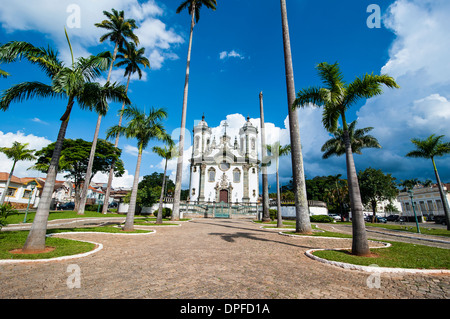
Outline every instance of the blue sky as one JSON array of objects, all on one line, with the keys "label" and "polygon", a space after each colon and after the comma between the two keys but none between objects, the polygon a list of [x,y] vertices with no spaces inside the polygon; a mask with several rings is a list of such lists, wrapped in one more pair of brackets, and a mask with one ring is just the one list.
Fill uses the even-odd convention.
[{"label": "blue sky", "polygon": [[[362,155],[355,155],[356,169],[360,170],[370,166],[391,174],[398,179],[414,178],[435,180],[431,164],[426,160],[407,159],[404,155],[413,148],[410,139],[414,137],[424,138],[433,133],[446,135],[446,140],[450,140],[450,66],[448,61],[450,24],[444,13],[450,11],[450,4],[444,0],[373,0],[321,1],[287,0],[288,13],[296,90],[320,83],[315,67],[320,62],[339,62],[346,81],[350,82],[357,76],[367,73],[387,73],[393,76],[402,87],[398,90],[386,89],[384,95],[356,104],[349,112],[348,122],[358,118],[359,127],[374,126],[372,134],[379,139],[382,150],[364,150]],[[187,127],[190,131],[203,112],[210,127],[218,127],[226,118],[233,133],[249,115],[255,125],[259,124],[259,92],[263,90],[265,119],[270,141],[279,138],[283,144],[290,143],[286,126],[287,104],[279,1],[260,1],[218,0],[217,10],[213,12],[204,8],[194,32],[188,102]],[[43,1],[14,0],[3,4],[0,10],[0,43],[16,40],[28,41],[38,46],[51,46],[59,50],[61,57],[68,62],[68,48],[63,34],[66,26],[77,57],[113,49],[112,44],[97,42],[103,31],[93,26],[103,19],[102,11],[112,9],[125,10],[127,17],[136,19],[140,28],[136,31],[151,63],[152,69],[145,69],[144,79],[131,81],[129,95],[133,103],[142,108],[163,107],[169,112],[166,129],[176,133],[180,123],[190,18],[186,12],[174,13],[180,1],[95,0]],[[11,104],[10,110],[0,113],[0,146],[9,146],[14,139],[30,143],[31,147],[38,149],[55,140],[67,101],[44,99]],[[344,157],[321,160],[320,147],[330,137],[321,125],[321,109],[307,108],[299,111],[306,177],[340,174],[346,175]],[[12,74],[8,79],[0,79],[0,91],[23,81],[49,81],[39,69],[23,61],[0,67]],[[75,108],[65,137],[92,140],[98,115]],[[123,150],[123,157],[127,174],[114,182],[116,186],[130,186],[136,165],[135,141],[121,138],[119,145]],[[151,144],[144,155],[140,176],[162,171],[161,160],[151,152]],[[106,129],[118,123],[117,111],[122,105],[111,103],[109,113],[102,120],[99,138],[104,138]],[[381,10],[381,28],[368,28],[366,21],[371,13],[366,10],[370,4],[377,4]],[[442,181],[450,182],[450,165],[447,156],[437,161]],[[291,178],[290,158],[281,159],[281,175],[283,184]],[[26,170],[30,163],[19,164],[15,176],[31,176],[39,173]],[[113,81],[125,81],[122,69],[113,71]],[[0,171],[9,171],[10,163],[0,156]],[[173,178],[175,166],[174,161],[168,165]],[[98,175],[94,180],[103,181],[107,177]],[[183,186],[187,187],[188,177],[183,180]],[[274,183],[275,177],[273,173],[269,180]],[[72,11],[74,5],[81,11]]]}]

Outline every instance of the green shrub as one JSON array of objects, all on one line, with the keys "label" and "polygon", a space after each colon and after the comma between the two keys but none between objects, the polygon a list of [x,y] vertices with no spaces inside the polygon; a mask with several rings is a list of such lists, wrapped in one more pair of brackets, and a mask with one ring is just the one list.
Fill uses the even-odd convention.
[{"label": "green shrub", "polygon": [[310,222],[315,222],[330,223],[334,221],[335,220],[331,217],[326,215],[314,215],[310,216]]},{"label": "green shrub", "polygon": [[277,209],[269,209],[270,219],[272,220],[276,220],[277,218]]},{"label": "green shrub", "polygon": [[[167,207],[165,208],[163,208],[162,213],[162,218],[168,218],[172,216],[172,209],[171,209]],[[158,209],[156,209],[153,213],[154,216],[157,217],[158,211]]]},{"label": "green shrub", "polygon": [[93,211],[95,212],[100,211],[101,213],[103,205],[100,205],[100,209],[98,204],[95,204],[91,205],[85,205],[85,211]]},{"label": "green shrub", "polygon": [[0,205],[0,231],[3,226],[7,226],[7,224],[6,220],[8,216],[19,213],[18,212],[18,211],[12,207],[9,203],[5,203],[5,204]]}]

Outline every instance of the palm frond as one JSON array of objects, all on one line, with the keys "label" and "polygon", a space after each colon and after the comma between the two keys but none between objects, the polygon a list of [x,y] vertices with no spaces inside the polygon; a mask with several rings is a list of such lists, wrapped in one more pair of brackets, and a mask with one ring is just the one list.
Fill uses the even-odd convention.
[{"label": "palm frond", "polygon": [[19,84],[15,85],[10,88],[5,90],[0,97],[0,110],[6,111],[9,107],[12,102],[20,102],[37,97],[43,98],[50,97],[60,97],[64,96],[58,93],[53,90],[52,86],[39,82],[24,82]]}]

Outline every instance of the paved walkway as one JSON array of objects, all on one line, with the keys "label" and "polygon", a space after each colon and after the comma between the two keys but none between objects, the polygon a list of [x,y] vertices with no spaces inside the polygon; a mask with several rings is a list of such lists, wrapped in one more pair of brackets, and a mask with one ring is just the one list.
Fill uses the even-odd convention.
[{"label": "paved walkway", "polygon": [[[189,222],[184,222],[181,227],[153,227],[157,232],[149,235],[76,234],[58,235],[65,238],[87,240],[102,243],[104,248],[96,253],[83,258],[54,262],[15,264],[0,264],[0,298],[203,298],[247,298],[251,299],[270,298],[428,298],[450,299],[450,275],[398,274],[380,274],[379,288],[370,288],[367,283],[371,274],[363,271],[347,270],[318,262],[307,257],[304,252],[313,248],[332,248],[351,247],[351,239],[297,238],[282,236],[275,232],[261,229],[259,225],[247,220],[205,219],[196,219]],[[67,280],[71,273],[67,271],[70,264],[76,264],[81,271],[81,288],[68,288]]]}]

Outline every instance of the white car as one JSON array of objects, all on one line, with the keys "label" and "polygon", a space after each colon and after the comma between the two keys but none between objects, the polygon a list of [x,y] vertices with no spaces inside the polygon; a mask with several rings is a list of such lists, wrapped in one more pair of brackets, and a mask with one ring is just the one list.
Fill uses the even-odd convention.
[{"label": "white car", "polygon": [[341,216],[337,214],[328,214],[328,216],[332,217],[334,220],[339,221],[341,220]]}]

